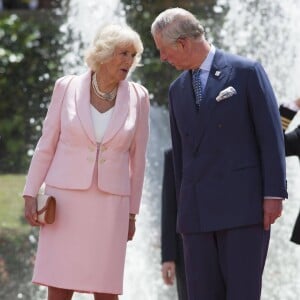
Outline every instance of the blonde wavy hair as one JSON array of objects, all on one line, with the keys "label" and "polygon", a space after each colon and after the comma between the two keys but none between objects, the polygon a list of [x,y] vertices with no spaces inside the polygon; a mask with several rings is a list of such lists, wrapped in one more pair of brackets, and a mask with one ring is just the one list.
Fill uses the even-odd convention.
[{"label": "blonde wavy hair", "polygon": [[104,63],[113,56],[114,52],[117,47],[121,47],[127,45],[133,45],[137,53],[130,71],[132,72],[138,65],[140,61],[144,48],[141,40],[139,34],[127,25],[120,25],[114,24],[112,25],[108,25],[104,27],[97,30],[95,37],[92,44],[87,50],[85,56],[85,61],[92,71],[96,71],[100,64]]}]

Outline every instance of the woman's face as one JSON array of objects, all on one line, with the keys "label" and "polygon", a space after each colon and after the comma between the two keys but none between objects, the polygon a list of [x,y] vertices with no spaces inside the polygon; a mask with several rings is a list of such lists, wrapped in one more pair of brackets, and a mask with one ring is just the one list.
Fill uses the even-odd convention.
[{"label": "woman's face", "polygon": [[135,57],[137,53],[135,47],[132,45],[126,45],[117,47],[116,46],[113,56],[106,62],[101,66],[105,69],[101,71],[105,71],[105,76],[109,77],[109,79],[115,82],[119,82],[127,77],[129,71],[132,66]]}]

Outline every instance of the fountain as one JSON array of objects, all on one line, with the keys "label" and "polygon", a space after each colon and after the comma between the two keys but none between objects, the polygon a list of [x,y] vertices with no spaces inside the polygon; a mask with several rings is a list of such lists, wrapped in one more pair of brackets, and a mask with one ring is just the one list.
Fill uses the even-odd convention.
[{"label": "fountain", "polygon": [[[297,22],[300,16],[300,0],[267,0],[263,1],[247,0],[219,0],[219,4],[227,3],[230,7],[222,32],[223,40],[218,43],[232,52],[245,55],[261,61],[269,75],[279,102],[295,99],[300,93],[300,87],[293,78],[299,78],[300,66],[300,44],[299,39],[300,29]],[[122,300],[159,300],[176,299],[175,289],[164,286],[160,272],[160,202],[163,152],[170,144],[167,111],[152,104],[151,115],[151,134],[148,151],[147,171],[140,214],[137,221],[137,231],[134,241],[128,243],[124,284],[124,295],[119,298]],[[262,300],[293,300],[300,299],[300,247],[289,242],[292,226],[298,212],[300,204],[300,193],[296,190],[300,183],[300,171],[299,164],[296,158],[287,158],[287,174],[289,185],[289,195],[290,199],[285,202],[283,216],[273,227],[269,254],[266,265],[263,281]],[[120,3],[116,0],[102,1],[91,0],[87,1],[71,0],[71,6],[69,24],[75,32],[81,35],[85,44],[89,43],[94,33],[90,30],[106,20],[121,22],[125,22]],[[91,295],[74,294],[74,299],[93,299]],[[71,70],[75,73],[84,68],[80,66]],[[75,59],[70,55],[67,59]],[[296,126],[294,121],[291,127]]]}]

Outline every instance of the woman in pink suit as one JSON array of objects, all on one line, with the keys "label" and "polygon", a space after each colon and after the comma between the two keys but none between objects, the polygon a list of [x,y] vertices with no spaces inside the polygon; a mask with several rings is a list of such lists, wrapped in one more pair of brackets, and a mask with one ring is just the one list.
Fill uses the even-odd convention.
[{"label": "woman in pink suit", "polygon": [[135,216],[139,210],[145,167],[146,146],[149,132],[149,103],[148,92],[143,86],[126,80],[127,75],[133,70],[138,63],[144,47],[138,34],[127,26],[110,25],[98,31],[92,45],[85,56],[89,71],[79,76],[66,76],[57,80],[47,115],[44,122],[42,135],[37,145],[30,166],[23,194],[25,201],[25,217],[32,226],[40,226],[37,220],[36,196],[44,181],[45,193],[53,196],[57,199],[56,218],[54,224],[41,226],[39,240],[33,277],[33,282],[48,287],[48,300],[64,300],[71,299],[74,291],[94,294],[94,300],[115,300],[122,293],[126,243],[133,238],[135,231]]}]

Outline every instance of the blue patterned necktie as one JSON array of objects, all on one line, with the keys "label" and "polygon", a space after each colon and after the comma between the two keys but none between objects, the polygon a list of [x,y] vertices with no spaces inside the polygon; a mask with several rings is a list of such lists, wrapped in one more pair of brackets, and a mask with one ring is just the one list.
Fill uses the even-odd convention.
[{"label": "blue patterned necktie", "polygon": [[200,103],[202,100],[203,99],[202,88],[200,77],[201,70],[199,67],[199,69],[192,71],[192,82],[195,96],[195,100],[196,108],[198,111],[200,107]]}]

